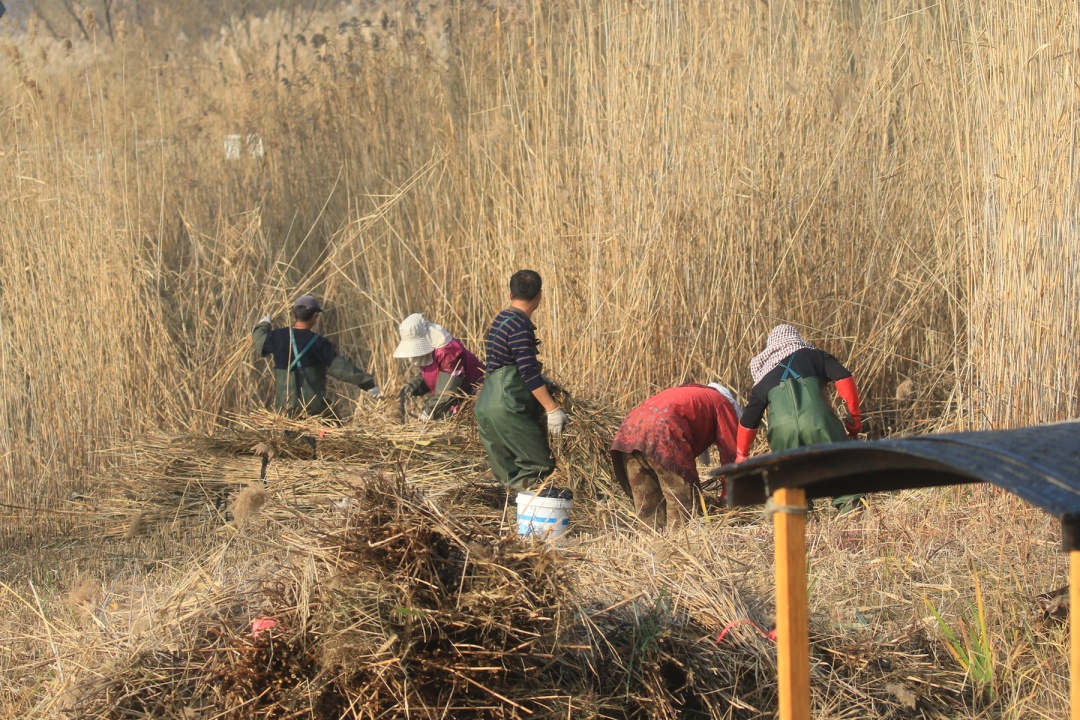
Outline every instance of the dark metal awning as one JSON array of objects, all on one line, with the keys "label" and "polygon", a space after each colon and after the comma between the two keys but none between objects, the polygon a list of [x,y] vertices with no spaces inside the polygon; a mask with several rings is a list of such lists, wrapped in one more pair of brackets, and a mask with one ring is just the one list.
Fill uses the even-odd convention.
[{"label": "dark metal awning", "polygon": [[761,504],[778,488],[803,488],[808,498],[813,498],[981,482],[997,485],[1062,521],[1066,548],[1072,550],[1074,527],[1080,544],[1080,420],[1011,430],[942,434],[864,442],[847,442],[817,445],[766,455],[720,469],[726,481],[728,503],[734,506]]},{"label": "dark metal awning", "polygon": [[1002,431],[943,434],[865,442],[842,442],[817,445],[766,455],[716,471],[724,476],[730,505],[754,505],[773,497],[776,569],[778,690],[780,720],[810,720],[811,699],[804,499],[981,482],[993,483],[1061,520],[1063,549],[1070,551],[1071,686],[1070,690],[1071,718],[1080,720],[1080,584],[1080,422],[1072,421],[1050,425]]}]

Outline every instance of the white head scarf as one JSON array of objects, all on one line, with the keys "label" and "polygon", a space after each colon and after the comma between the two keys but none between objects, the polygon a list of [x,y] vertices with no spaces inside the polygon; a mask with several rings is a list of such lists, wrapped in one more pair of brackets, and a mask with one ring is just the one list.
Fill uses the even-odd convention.
[{"label": "white head scarf", "polygon": [[734,409],[738,421],[741,420],[743,410],[741,406],[730,389],[719,383],[709,383],[708,387],[716,390],[722,394],[730,402]]},{"label": "white head scarf", "polygon": [[755,385],[781,362],[795,352],[801,349],[813,348],[814,346],[806,342],[794,326],[787,324],[782,324],[774,327],[769,333],[766,348],[751,360],[750,368],[753,379]]}]

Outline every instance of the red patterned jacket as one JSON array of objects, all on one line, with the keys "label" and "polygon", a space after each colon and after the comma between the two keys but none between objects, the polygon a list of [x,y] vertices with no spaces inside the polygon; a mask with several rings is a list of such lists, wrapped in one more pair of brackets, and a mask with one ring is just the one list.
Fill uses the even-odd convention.
[{"label": "red patterned jacket", "polygon": [[622,454],[638,451],[693,484],[699,481],[695,458],[714,444],[718,447],[721,465],[732,462],[735,456],[736,438],[738,420],[734,409],[728,400],[715,389],[700,384],[688,384],[663,391],[649,398],[630,412],[620,426],[611,447],[616,478],[624,489],[630,492]]}]

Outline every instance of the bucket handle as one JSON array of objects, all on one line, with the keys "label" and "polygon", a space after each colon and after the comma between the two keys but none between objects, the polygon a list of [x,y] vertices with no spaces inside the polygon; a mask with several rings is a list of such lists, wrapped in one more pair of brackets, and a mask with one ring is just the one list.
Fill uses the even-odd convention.
[{"label": "bucket handle", "polygon": [[529,509],[532,503],[546,487],[552,484],[551,482],[550,475],[544,479],[540,486],[533,491],[531,491],[532,497],[521,510],[526,511]]}]

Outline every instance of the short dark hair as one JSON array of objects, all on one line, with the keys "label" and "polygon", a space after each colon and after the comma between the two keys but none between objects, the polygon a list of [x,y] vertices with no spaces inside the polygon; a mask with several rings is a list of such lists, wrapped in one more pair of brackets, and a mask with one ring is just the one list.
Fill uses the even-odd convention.
[{"label": "short dark hair", "polygon": [[542,281],[540,276],[537,272],[530,270],[520,270],[512,275],[510,281],[510,289],[512,298],[528,301],[531,301],[539,295],[542,289]]},{"label": "short dark hair", "polygon": [[294,306],[292,309],[292,313],[295,319],[304,322],[306,322],[310,320],[321,311],[319,309],[303,306]]}]

